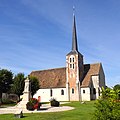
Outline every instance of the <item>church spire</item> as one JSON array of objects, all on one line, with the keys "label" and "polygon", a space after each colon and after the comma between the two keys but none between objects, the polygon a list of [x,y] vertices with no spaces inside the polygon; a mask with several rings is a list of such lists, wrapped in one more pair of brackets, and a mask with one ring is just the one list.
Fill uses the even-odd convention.
[{"label": "church spire", "polygon": [[73,12],[73,29],[72,33],[73,31],[72,36],[72,51],[77,51],[78,52],[77,39],[76,27],[75,16]]}]

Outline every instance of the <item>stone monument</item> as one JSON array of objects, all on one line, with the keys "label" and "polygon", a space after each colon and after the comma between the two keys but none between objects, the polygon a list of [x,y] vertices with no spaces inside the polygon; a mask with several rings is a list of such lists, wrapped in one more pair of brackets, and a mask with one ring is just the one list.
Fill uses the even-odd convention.
[{"label": "stone monument", "polygon": [[17,107],[22,109],[26,109],[26,105],[29,100],[30,100],[31,96],[31,84],[29,78],[27,77],[26,81],[25,79],[25,84],[23,94],[22,98],[23,96],[22,101],[19,102],[17,106]]}]

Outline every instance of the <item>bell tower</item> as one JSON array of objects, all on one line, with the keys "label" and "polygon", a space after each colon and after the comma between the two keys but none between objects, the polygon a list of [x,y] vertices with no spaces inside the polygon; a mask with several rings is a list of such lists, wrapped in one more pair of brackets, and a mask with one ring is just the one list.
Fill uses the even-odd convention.
[{"label": "bell tower", "polygon": [[73,13],[73,24],[72,39],[72,48],[70,52],[66,55],[66,79],[67,77],[66,83],[67,95],[67,99],[70,101],[79,101],[80,99],[80,84],[82,80],[84,71],[83,59],[83,55],[80,53],[79,53],[78,49],[77,40],[76,25],[75,19],[75,15]]}]

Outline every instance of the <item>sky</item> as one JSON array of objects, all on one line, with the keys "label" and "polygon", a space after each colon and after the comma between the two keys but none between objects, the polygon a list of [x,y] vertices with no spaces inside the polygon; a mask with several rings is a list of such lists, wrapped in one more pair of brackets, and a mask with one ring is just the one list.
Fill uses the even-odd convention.
[{"label": "sky", "polygon": [[96,63],[101,62],[105,73],[106,81],[107,86],[111,87],[119,83],[120,85],[120,0],[0,0],[0,69],[6,69],[10,70],[15,74],[22,72],[27,76],[31,71],[36,70],[40,70],[54,68],[64,67],[66,64],[66,54],[71,51],[72,43],[72,34],[73,12],[73,6],[75,6],[76,25],[77,29],[78,46],[79,52],[83,54],[85,64]]}]

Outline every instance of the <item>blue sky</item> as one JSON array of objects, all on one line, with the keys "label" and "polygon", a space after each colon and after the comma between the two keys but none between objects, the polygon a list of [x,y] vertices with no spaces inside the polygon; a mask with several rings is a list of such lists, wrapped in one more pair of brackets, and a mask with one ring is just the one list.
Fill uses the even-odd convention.
[{"label": "blue sky", "polygon": [[72,31],[73,11],[72,9],[74,4],[76,11],[75,10],[77,29],[78,44],[79,50],[84,56],[84,63],[91,63],[102,62],[105,73],[106,79],[106,84],[109,86],[113,86],[118,83],[120,83],[120,37],[120,0],[1,0],[0,3],[0,67],[1,69],[5,68],[11,70],[15,74],[22,72],[28,75],[31,71],[35,70],[39,70],[51,68],[56,68],[65,66],[65,57],[68,52],[70,52],[72,44]]}]

